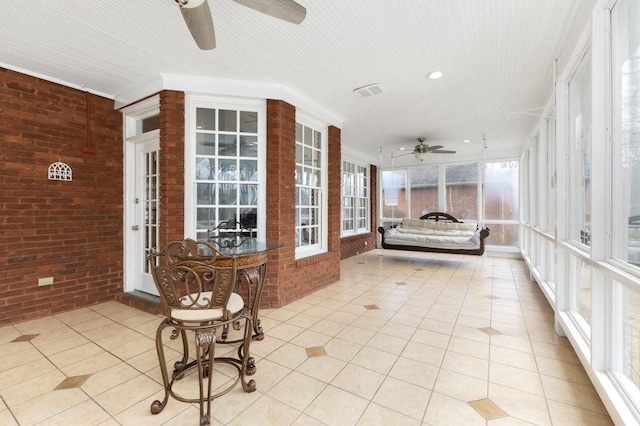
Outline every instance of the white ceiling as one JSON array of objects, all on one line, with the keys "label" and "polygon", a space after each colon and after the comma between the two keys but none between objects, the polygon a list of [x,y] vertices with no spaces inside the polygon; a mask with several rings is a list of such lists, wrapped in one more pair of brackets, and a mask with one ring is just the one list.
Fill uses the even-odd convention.
[{"label": "white ceiling", "polygon": [[[308,9],[305,22],[297,26],[263,15],[229,0],[210,0],[218,48],[203,52],[196,47],[174,0],[27,0],[4,3],[0,17],[0,66],[44,77],[116,99],[162,74],[196,76],[280,85],[323,108],[342,121],[342,139],[346,152],[358,152],[375,163],[380,163],[380,146],[386,159],[399,147],[412,148],[418,136],[426,136],[428,144],[442,144],[447,149],[458,150],[459,154],[443,156],[450,160],[470,152],[481,152],[484,132],[489,149],[500,150],[521,145],[531,134],[536,118],[514,112],[545,106],[552,93],[553,60],[564,38],[578,0],[297,0]],[[371,83],[381,83],[384,93],[363,99],[352,90]],[[440,69],[445,76],[436,82],[425,78],[427,72]],[[474,140],[469,145],[460,142],[467,138]]]}]

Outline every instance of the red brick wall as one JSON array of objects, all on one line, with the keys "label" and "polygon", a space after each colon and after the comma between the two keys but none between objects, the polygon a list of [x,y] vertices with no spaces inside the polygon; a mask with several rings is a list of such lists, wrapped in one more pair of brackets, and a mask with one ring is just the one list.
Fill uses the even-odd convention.
[{"label": "red brick wall", "polygon": [[370,165],[370,172],[369,180],[370,186],[369,190],[370,204],[370,233],[362,234],[341,238],[341,259],[345,259],[376,248],[377,240],[377,167],[374,165]]},{"label": "red brick wall", "polygon": [[[123,180],[122,115],[114,109],[113,101],[93,95],[88,95],[90,142],[96,153],[84,153],[87,142],[87,93],[9,70],[0,67],[0,209],[0,324],[14,323],[112,299],[115,294],[122,291],[123,227]],[[73,181],[49,181],[47,175],[49,164],[61,161],[72,167]],[[54,277],[54,286],[38,287],[37,280],[42,277]]]},{"label": "red brick wall", "polygon": [[267,277],[264,288],[262,302],[265,307],[281,306],[338,280],[340,276],[340,183],[341,148],[340,130],[334,127],[328,128],[328,252],[323,254],[302,259],[295,261],[295,185],[293,169],[295,171],[295,108],[286,102],[277,100],[267,100],[267,236],[270,240],[280,242],[284,246],[269,255]]},{"label": "red brick wall", "polygon": [[184,235],[184,172],[185,98],[183,92],[163,91],[160,95],[160,146],[159,157],[160,179],[160,238],[159,245],[163,246],[170,242],[183,239]]}]

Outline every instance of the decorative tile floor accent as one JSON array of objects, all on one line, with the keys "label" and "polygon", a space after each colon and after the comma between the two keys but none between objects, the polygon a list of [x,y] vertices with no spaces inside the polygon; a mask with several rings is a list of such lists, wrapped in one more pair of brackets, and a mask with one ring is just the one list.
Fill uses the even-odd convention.
[{"label": "decorative tile floor accent", "polygon": [[325,356],[327,355],[325,350],[323,346],[320,346],[316,347],[310,347],[306,348],[306,352],[308,357],[312,358],[313,357],[318,357]]},{"label": "decorative tile floor accent", "polygon": [[86,375],[72,376],[65,379],[57,386],[53,389],[56,390],[69,389],[81,387],[92,375],[88,374]]},{"label": "decorative tile floor accent", "polygon": [[509,416],[499,407],[495,403],[489,399],[484,398],[486,399],[482,399],[468,402],[468,404],[478,412],[484,419],[488,421],[493,420]]},{"label": "decorative tile floor accent", "polygon": [[41,334],[27,334],[20,336],[11,341],[12,342],[27,342],[32,340],[40,335]]},{"label": "decorative tile floor accent", "polygon": [[403,286],[408,284],[405,282],[395,282],[396,285]]},{"label": "decorative tile floor accent", "polygon": [[[251,342],[250,351],[256,362],[256,392],[246,393],[240,385],[212,402],[212,426],[258,425],[263,426],[302,425],[503,426],[609,426],[613,424],[568,340],[554,334],[554,313],[521,259],[374,250],[340,261],[340,280],[281,308],[259,311],[265,339]],[[0,328],[0,426],[100,426],[125,425],[166,426],[198,424],[199,406],[170,399],[161,414],[151,415],[150,404],[164,395],[154,338],[161,317],[112,301]],[[193,373],[179,382],[179,394],[189,397],[199,394]],[[165,339],[168,366],[180,359],[181,341]],[[213,373],[216,388],[234,377],[235,368],[222,366]],[[233,357],[238,347],[225,347]]]},{"label": "decorative tile floor accent", "polygon": [[490,336],[503,334],[503,333],[491,327],[483,327],[477,329],[479,330],[486,334]]}]

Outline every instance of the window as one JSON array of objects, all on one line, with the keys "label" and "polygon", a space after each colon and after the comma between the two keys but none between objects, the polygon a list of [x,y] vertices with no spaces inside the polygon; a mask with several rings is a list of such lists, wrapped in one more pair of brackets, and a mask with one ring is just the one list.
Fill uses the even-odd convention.
[{"label": "window", "polygon": [[382,193],[382,226],[388,226],[394,223],[400,222],[402,218],[407,217],[407,195],[406,191],[407,175],[407,169],[400,170],[386,170],[382,171],[382,183],[381,187]]},{"label": "window", "polygon": [[459,219],[478,219],[478,163],[469,163],[471,164],[451,165],[445,166],[446,196],[446,212]]},{"label": "window", "polygon": [[326,250],[325,214],[326,204],[323,193],[326,182],[326,161],[325,157],[326,145],[323,133],[315,128],[297,122],[296,126],[295,173],[296,197],[295,201],[296,209],[295,234],[296,256],[301,257],[318,253]]},{"label": "window", "polygon": [[424,166],[413,167],[408,170],[410,180],[411,218],[418,218],[427,213],[439,211],[438,185],[439,171],[439,166],[434,165]]},{"label": "window", "polygon": [[619,202],[615,203],[619,208],[613,209],[614,236],[612,253],[614,258],[623,261],[640,268],[640,34],[637,30],[637,18],[640,13],[640,0],[624,0],[618,2],[612,11],[612,72],[613,168],[613,187],[619,197]]},{"label": "window", "polygon": [[569,159],[570,163],[569,186],[569,193],[571,198],[569,202],[569,238],[586,246],[590,246],[591,196],[591,116],[592,109],[591,100],[591,56],[589,52],[583,59],[579,66],[577,71],[569,83]]},{"label": "window", "polygon": [[193,172],[195,208],[196,235],[198,239],[206,239],[208,230],[214,228],[221,222],[231,220],[239,222],[245,227],[258,228],[259,195],[258,128],[259,111],[229,107],[224,108],[208,107],[195,107],[195,163]]},{"label": "window", "polygon": [[484,173],[483,180],[484,184],[483,199],[484,212],[483,217],[485,224],[491,224],[491,245],[510,246],[516,246],[518,242],[519,196],[519,161],[505,161],[503,162],[493,162],[484,164]]},{"label": "window", "polygon": [[342,161],[342,234],[346,235],[365,232],[369,232],[369,188],[368,167],[360,165],[347,161]]}]

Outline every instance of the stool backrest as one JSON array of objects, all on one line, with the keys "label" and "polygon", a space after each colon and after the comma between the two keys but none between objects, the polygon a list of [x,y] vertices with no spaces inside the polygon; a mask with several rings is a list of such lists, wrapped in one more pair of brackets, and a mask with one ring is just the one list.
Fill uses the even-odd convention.
[{"label": "stool backrest", "polygon": [[169,309],[213,309],[220,308],[225,310],[237,280],[237,269],[236,260],[233,256],[230,263],[227,256],[223,262],[215,262],[221,257],[214,247],[207,242],[187,239],[170,243],[162,250],[150,253],[148,257],[151,271],[158,292],[162,300]]}]

